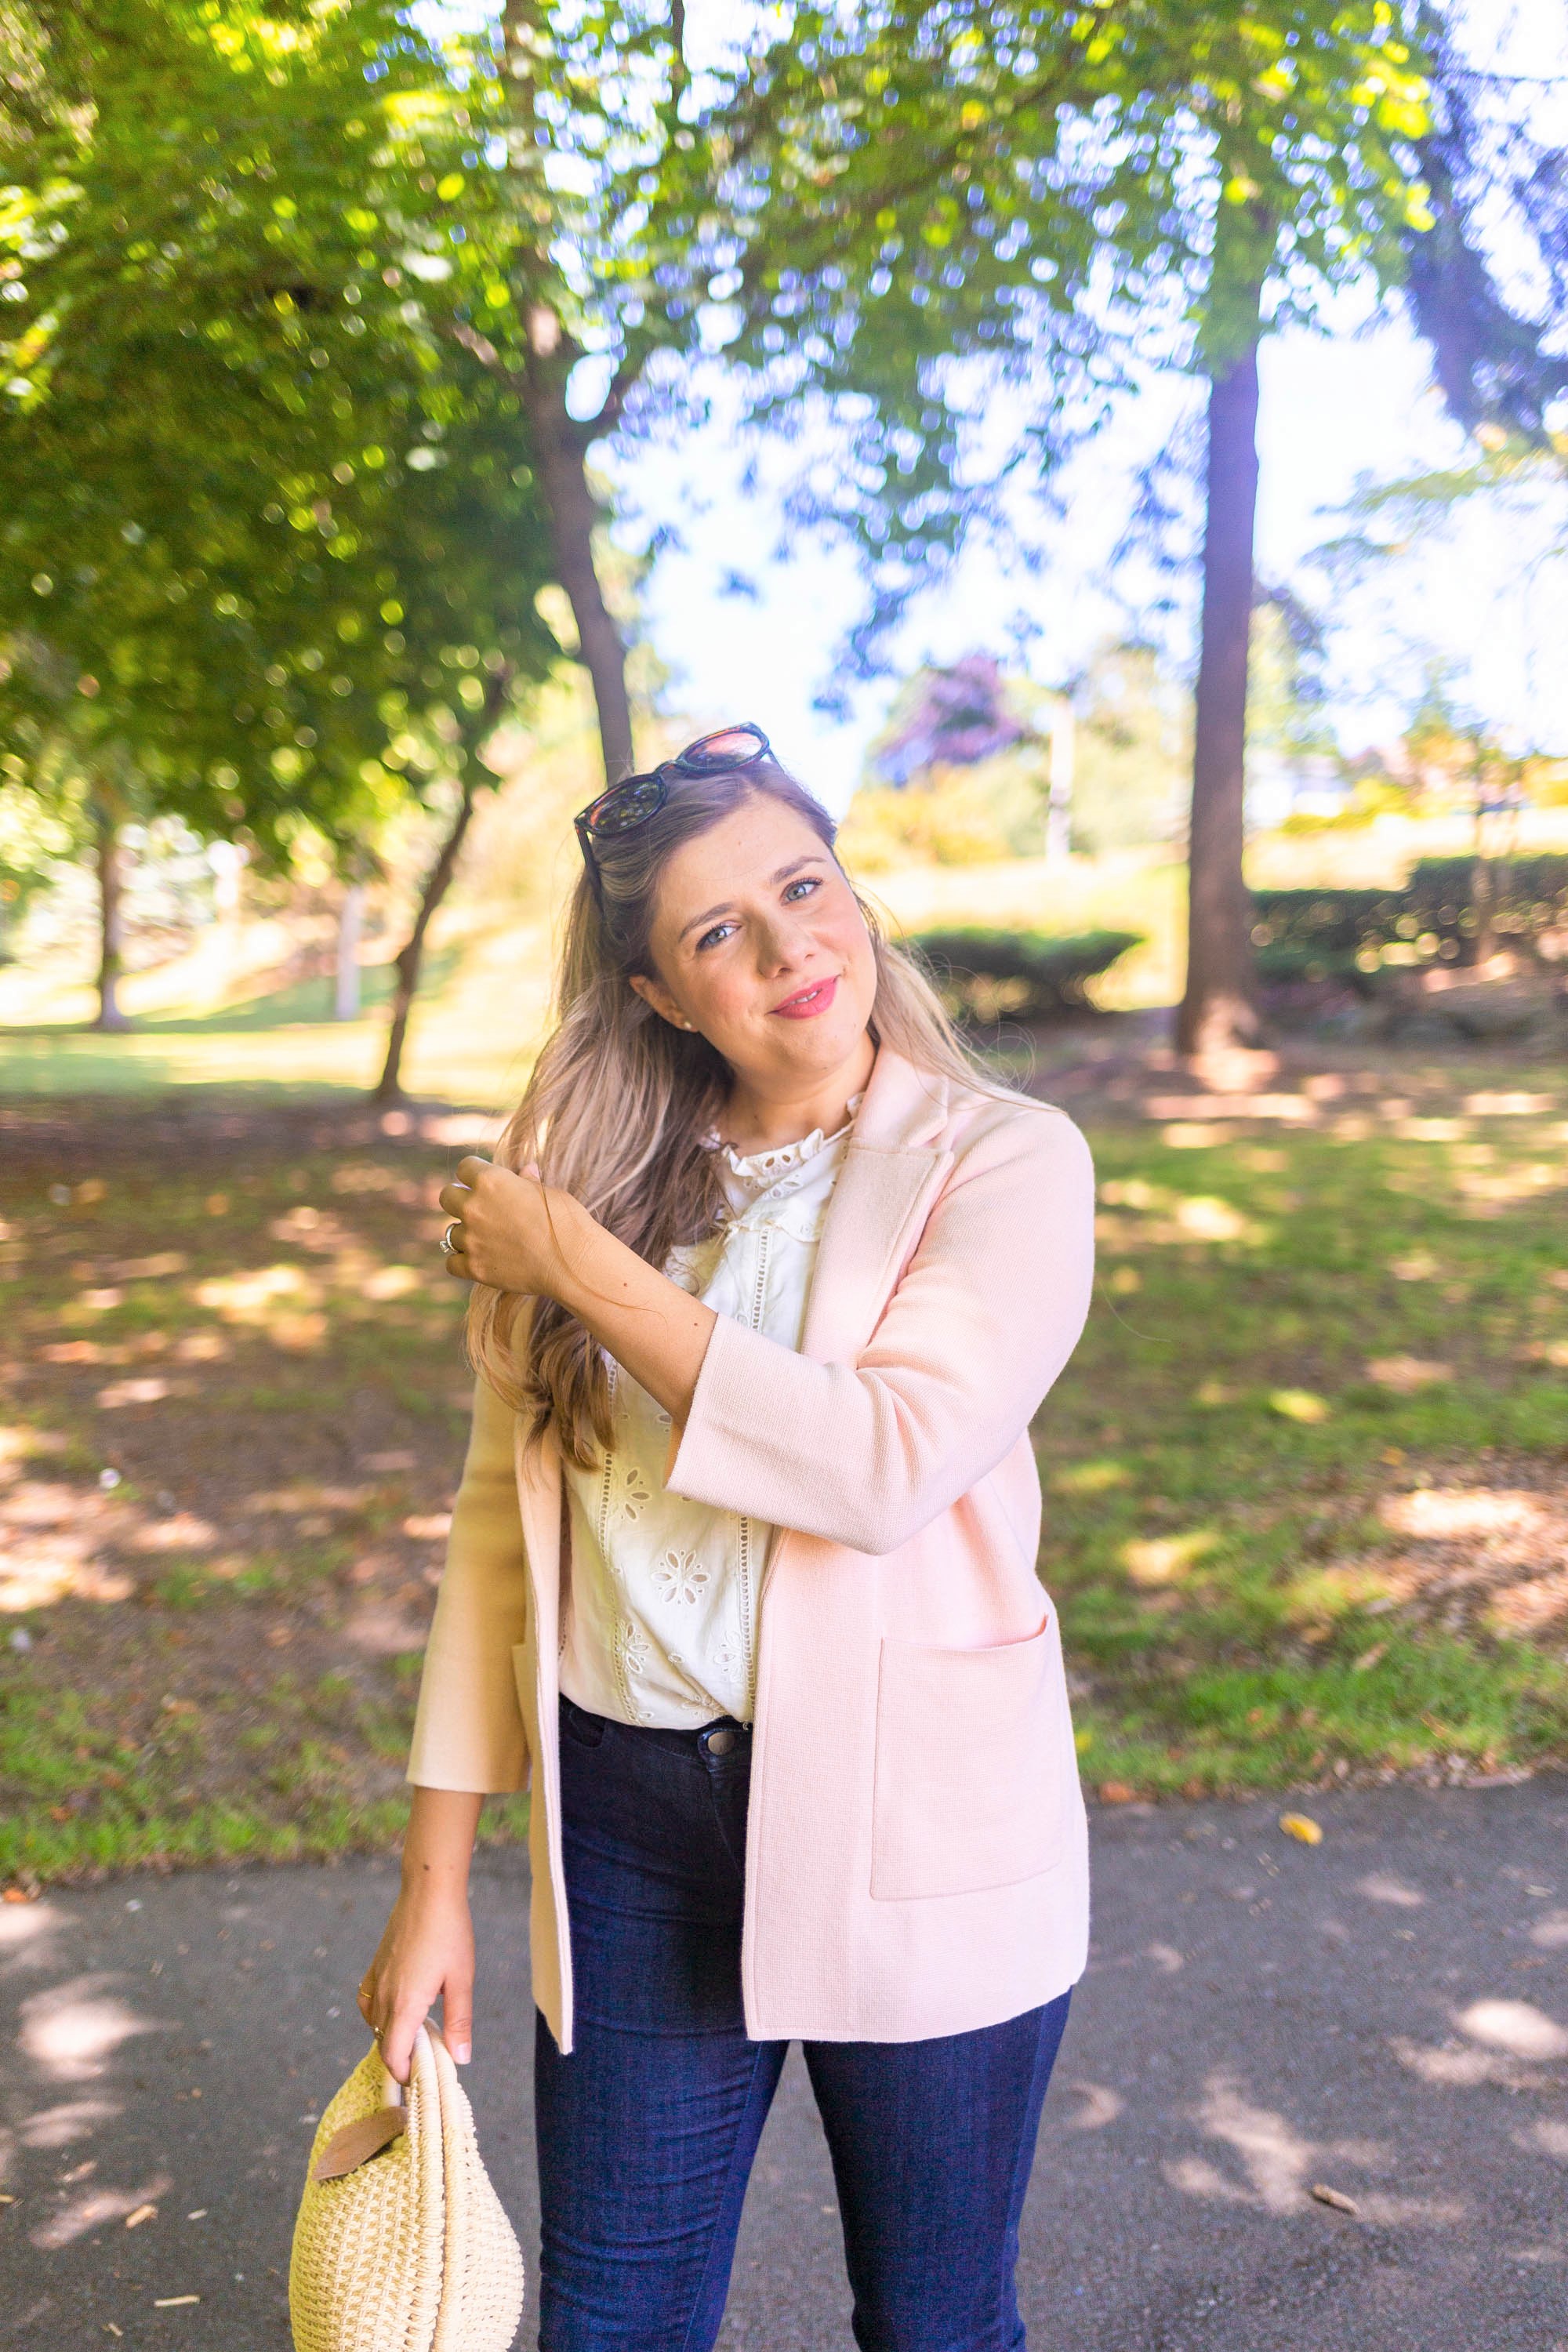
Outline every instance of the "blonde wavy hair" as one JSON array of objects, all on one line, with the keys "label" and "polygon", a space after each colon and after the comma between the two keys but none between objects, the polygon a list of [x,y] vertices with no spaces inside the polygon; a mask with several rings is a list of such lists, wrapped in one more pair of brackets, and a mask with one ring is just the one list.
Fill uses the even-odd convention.
[{"label": "blonde wavy hair", "polygon": [[[493,1154],[497,1163],[518,1171],[531,1162],[650,1265],[662,1268],[670,1249],[710,1234],[724,1203],[714,1153],[700,1140],[721,1117],[732,1074],[701,1034],[675,1030],[627,984],[630,973],[657,977],[648,945],[660,876],[672,853],[758,794],[795,809],[832,853],[837,827],[817,801],[771,757],[738,771],[672,778],[665,805],[637,828],[595,841],[600,893],[584,870],[568,907],[552,1003],[554,1025]],[[553,1425],[566,1458],[594,1468],[612,1447],[610,1394],[604,1350],[581,1321],[550,1297],[531,1299],[475,1284],[468,1312],[468,1349],[476,1370],[523,1417],[528,1444],[537,1444]],[[924,1071],[999,1096],[1009,1096],[969,1050],[917,961],[886,938],[874,909],[855,891],[875,952],[877,983],[869,1025],[873,1037]]]}]

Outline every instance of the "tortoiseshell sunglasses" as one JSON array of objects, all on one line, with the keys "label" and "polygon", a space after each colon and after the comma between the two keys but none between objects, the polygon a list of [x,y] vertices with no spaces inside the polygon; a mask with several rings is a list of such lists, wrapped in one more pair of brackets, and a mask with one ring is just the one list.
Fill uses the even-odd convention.
[{"label": "tortoiseshell sunglasses", "polygon": [[706,734],[651,771],[631,775],[607,789],[576,815],[573,823],[596,897],[602,895],[598,863],[592,845],[596,839],[623,835],[650,820],[667,802],[670,781],[680,776],[700,776],[749,766],[771,756],[771,745],[763,730],[753,723],[745,722]]}]

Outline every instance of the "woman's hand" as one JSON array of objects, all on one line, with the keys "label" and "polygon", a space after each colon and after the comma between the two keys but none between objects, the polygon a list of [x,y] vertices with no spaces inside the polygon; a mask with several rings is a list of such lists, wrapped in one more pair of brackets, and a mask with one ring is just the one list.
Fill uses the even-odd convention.
[{"label": "woman's hand", "polygon": [[438,1997],[443,2004],[443,2032],[454,2060],[465,2064],[471,2055],[474,1942],[467,1889],[446,1882],[435,1886],[405,1884],[357,1993],[358,2008],[376,2034],[384,2063],[399,2083],[408,2082],[414,2040]]},{"label": "woman's hand", "polygon": [[514,1293],[555,1295],[563,1278],[562,1247],[569,1223],[582,1213],[569,1194],[545,1188],[532,1165],[520,1174],[471,1155],[460,1160],[455,1179],[442,1188],[437,1198],[449,1221],[445,1265],[450,1276]]},{"label": "woman's hand", "polygon": [[447,1273],[506,1291],[553,1297],[581,1322],[626,1370],[671,1415],[674,1442],[689,1411],[697,1379],[716,1320],[716,1312],[647,1264],[595,1220],[569,1192],[543,1185],[532,1165],[517,1174],[470,1155],[437,1196],[450,1221]]},{"label": "woman's hand", "polygon": [[471,2049],[474,1944],[468,1895],[468,1873],[483,1798],[476,1793],[415,1787],[402,1862],[402,1888],[377,1949],[357,1991],[358,2007],[376,2035],[384,2062],[397,2082],[407,2082],[416,2034],[437,1998],[442,2000],[444,2034],[455,2061],[468,2063]]}]

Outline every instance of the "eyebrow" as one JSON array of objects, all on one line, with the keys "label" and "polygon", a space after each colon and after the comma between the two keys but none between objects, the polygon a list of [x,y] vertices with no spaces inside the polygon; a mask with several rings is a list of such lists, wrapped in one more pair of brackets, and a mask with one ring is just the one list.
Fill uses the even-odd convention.
[{"label": "eyebrow", "polygon": [[[806,854],[777,870],[768,879],[768,887],[775,888],[808,865],[825,863],[823,852]],[[689,932],[711,922],[719,917],[731,911],[733,902],[724,902],[705,911],[684,926],[679,936],[682,941]]]}]

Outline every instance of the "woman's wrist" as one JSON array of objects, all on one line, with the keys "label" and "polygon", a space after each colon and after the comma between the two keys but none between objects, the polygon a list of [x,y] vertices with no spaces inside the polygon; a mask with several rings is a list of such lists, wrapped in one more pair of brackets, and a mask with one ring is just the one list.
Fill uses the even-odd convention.
[{"label": "woman's wrist", "polygon": [[466,1897],[473,1847],[483,1798],[476,1793],[416,1787],[402,1856],[401,1872],[404,1893],[422,1898]]},{"label": "woman's wrist", "polygon": [[575,1315],[578,1298],[592,1296],[592,1265],[596,1243],[610,1239],[606,1231],[571,1193],[558,1187],[542,1187],[546,1209],[547,1252],[541,1271],[540,1290]]}]

